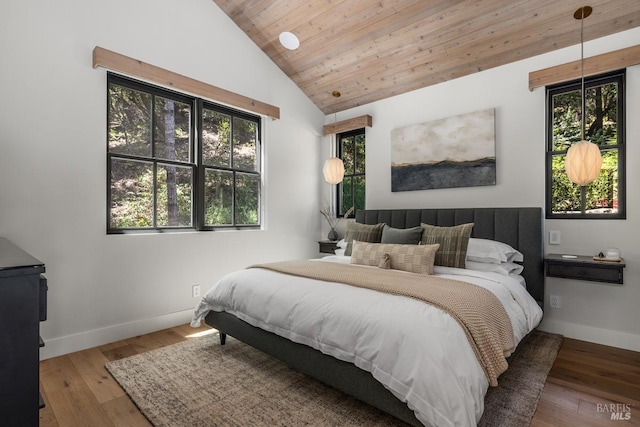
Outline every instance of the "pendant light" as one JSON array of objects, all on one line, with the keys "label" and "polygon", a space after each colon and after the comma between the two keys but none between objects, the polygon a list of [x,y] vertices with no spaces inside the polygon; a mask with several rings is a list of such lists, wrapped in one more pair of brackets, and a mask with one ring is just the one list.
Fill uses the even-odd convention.
[{"label": "pendant light", "polygon": [[[332,185],[339,184],[344,179],[344,164],[342,160],[334,155],[333,154],[336,149],[335,132],[330,134],[332,156],[325,161],[323,171],[324,178],[326,182]],[[333,91],[332,96],[336,98],[340,97],[341,93],[338,91]],[[337,121],[337,113],[334,113],[334,126]]]},{"label": "pendant light", "polygon": [[565,170],[570,181],[581,186],[585,186],[593,181],[598,177],[602,164],[602,158],[599,147],[595,144],[585,140],[585,107],[584,72],[584,39],[583,35],[584,23],[584,19],[591,15],[593,9],[589,6],[585,6],[578,9],[574,14],[574,18],[581,20],[581,97],[582,101],[581,118],[581,141],[573,145],[568,149],[565,161]]},{"label": "pendant light", "polygon": [[331,157],[324,162],[323,172],[324,178],[326,182],[333,185],[339,183],[343,180],[344,176],[344,166],[343,161],[339,158],[335,157]]}]

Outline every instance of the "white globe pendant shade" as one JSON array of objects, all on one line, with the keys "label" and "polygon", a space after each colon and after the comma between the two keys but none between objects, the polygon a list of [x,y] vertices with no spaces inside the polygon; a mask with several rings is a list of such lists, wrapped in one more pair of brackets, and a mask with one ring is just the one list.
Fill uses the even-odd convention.
[{"label": "white globe pendant shade", "polygon": [[574,183],[579,185],[584,186],[595,180],[598,176],[602,165],[602,159],[599,147],[596,144],[583,140],[571,146],[568,150],[565,161],[565,169],[569,179]]},{"label": "white globe pendant shade", "polygon": [[324,164],[323,171],[324,178],[327,183],[332,184],[336,184],[340,183],[343,179],[344,175],[344,166],[343,161],[339,158],[335,157],[331,157],[326,160]]}]

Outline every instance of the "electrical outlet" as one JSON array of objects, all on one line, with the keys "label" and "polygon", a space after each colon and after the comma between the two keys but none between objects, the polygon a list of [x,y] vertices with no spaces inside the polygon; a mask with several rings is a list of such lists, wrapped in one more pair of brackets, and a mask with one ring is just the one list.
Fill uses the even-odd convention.
[{"label": "electrical outlet", "polygon": [[556,230],[550,230],[549,233],[549,244],[552,245],[560,245],[561,243],[561,232]]},{"label": "electrical outlet", "polygon": [[201,289],[199,284],[192,286],[192,298],[196,298],[201,296],[200,295]]},{"label": "electrical outlet", "polygon": [[549,298],[550,307],[558,309],[561,308],[561,300],[560,296],[556,295],[550,295]]}]

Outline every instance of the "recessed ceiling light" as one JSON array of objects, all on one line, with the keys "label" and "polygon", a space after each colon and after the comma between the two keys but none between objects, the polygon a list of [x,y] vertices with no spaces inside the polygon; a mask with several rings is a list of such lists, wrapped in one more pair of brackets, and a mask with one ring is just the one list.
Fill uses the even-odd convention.
[{"label": "recessed ceiling light", "polygon": [[290,50],[294,50],[298,48],[300,44],[299,39],[293,33],[289,32],[282,32],[279,36],[279,40],[282,45],[286,48]]}]

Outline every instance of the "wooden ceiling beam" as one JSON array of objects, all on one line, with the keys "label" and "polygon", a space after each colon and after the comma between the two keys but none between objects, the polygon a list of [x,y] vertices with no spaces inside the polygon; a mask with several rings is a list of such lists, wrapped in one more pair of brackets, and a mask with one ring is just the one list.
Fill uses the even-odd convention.
[{"label": "wooden ceiling beam", "polygon": [[144,62],[109,50],[96,45],[93,51],[93,68],[101,67],[162,85],[170,88],[188,93],[244,110],[267,116],[273,119],[280,119],[280,109],[277,107],[194,79]]},{"label": "wooden ceiling beam", "polygon": [[361,116],[326,125],[323,128],[323,136],[351,131],[365,127],[372,127],[372,117],[368,115]]},{"label": "wooden ceiling beam", "polygon": [[[584,77],[608,72],[640,64],[640,44],[635,46],[587,58],[584,59]],[[581,60],[571,62],[529,73],[529,90],[533,91],[535,88],[568,81],[580,78],[582,74]]]}]

